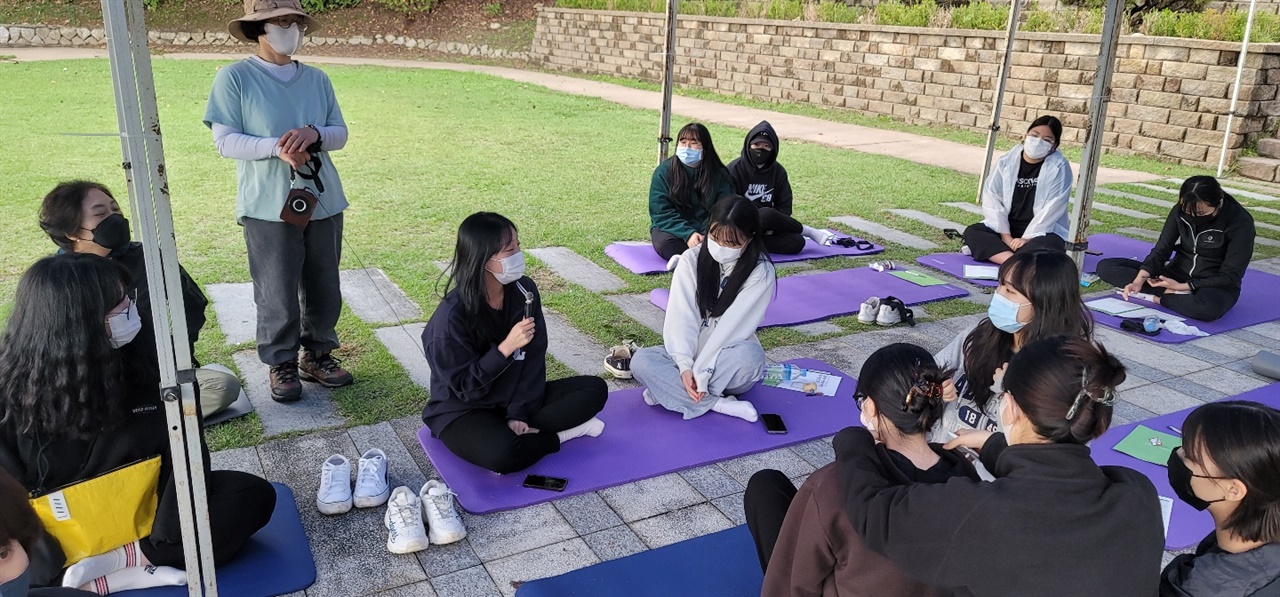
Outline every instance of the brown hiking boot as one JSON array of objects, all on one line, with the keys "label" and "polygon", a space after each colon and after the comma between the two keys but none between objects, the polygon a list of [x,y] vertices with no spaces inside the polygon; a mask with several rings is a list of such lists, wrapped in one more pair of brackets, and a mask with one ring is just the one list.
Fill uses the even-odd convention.
[{"label": "brown hiking boot", "polygon": [[302,398],[302,387],[299,377],[298,362],[294,360],[270,367],[269,380],[270,388],[273,400],[283,403],[294,402]]},{"label": "brown hiking boot", "polygon": [[325,387],[334,388],[348,385],[354,382],[352,374],[340,366],[340,361],[328,353],[319,354],[305,349],[299,367],[299,374],[304,380],[316,382]]}]

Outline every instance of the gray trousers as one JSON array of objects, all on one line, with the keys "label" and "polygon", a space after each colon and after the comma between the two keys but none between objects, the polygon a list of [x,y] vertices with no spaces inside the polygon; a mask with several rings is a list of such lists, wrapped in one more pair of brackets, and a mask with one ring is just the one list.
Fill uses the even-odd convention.
[{"label": "gray trousers", "polygon": [[740,395],[748,390],[763,377],[766,360],[762,347],[754,342],[743,342],[726,346],[717,357],[715,369],[708,383],[707,394],[700,402],[694,402],[685,391],[681,378],[680,370],[663,346],[658,346],[643,348],[632,357],[631,368],[634,377],[649,390],[650,396],[662,406],[672,411],[682,413],[684,419],[691,419],[705,414],[720,397]]},{"label": "gray trousers", "polygon": [[343,217],[341,213],[328,218],[311,221],[304,230],[287,223],[243,218],[243,226],[257,312],[257,349],[260,360],[270,367],[297,359],[300,346],[319,353],[326,353],[338,347],[339,343],[335,329],[342,305],[339,278]]}]

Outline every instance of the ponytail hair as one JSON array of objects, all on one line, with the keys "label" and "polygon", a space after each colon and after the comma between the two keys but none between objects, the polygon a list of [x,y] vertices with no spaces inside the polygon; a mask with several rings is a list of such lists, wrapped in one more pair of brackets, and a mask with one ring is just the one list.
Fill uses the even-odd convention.
[{"label": "ponytail hair", "polygon": [[943,397],[943,383],[950,379],[955,370],[942,370],[937,366],[931,353],[919,346],[907,343],[896,343],[878,349],[865,362],[859,374],[855,397],[860,400],[865,397],[875,403],[878,416],[888,421],[903,435],[916,435],[926,433],[940,419],[945,408]]},{"label": "ponytail hair", "polygon": [[1052,443],[1085,444],[1103,434],[1110,425],[1113,405],[1117,396],[1116,387],[1123,383],[1126,375],[1124,366],[1100,344],[1078,337],[1056,336],[1033,342],[1014,355],[1004,377],[1004,388],[1032,424],[1036,433]]}]

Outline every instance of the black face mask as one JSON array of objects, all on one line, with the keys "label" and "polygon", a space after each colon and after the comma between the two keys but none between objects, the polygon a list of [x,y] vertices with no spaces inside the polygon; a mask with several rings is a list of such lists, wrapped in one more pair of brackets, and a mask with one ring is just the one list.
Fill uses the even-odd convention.
[{"label": "black face mask", "polygon": [[771,154],[771,150],[761,149],[750,149],[750,153],[753,164],[759,167],[765,165]]},{"label": "black face mask", "polygon": [[125,247],[131,240],[129,221],[122,215],[115,213],[102,220],[93,231],[93,242],[111,251],[115,251]]},{"label": "black face mask", "polygon": [[1176,449],[1171,454],[1168,463],[1168,476],[1170,485],[1180,499],[1198,511],[1205,511],[1210,504],[1225,501],[1225,497],[1216,500],[1208,501],[1202,499],[1195,495],[1191,485],[1193,474],[1179,455]]}]

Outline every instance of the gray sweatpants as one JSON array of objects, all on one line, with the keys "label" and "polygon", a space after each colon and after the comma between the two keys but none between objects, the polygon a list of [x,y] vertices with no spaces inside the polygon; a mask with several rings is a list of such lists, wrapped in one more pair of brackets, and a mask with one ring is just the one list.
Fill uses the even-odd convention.
[{"label": "gray sweatpants", "polygon": [[297,359],[300,346],[322,354],[337,348],[339,343],[335,329],[342,303],[339,279],[343,217],[341,213],[328,218],[310,221],[304,230],[287,223],[243,218],[243,225],[257,311],[257,349],[260,360],[267,365],[276,365]]},{"label": "gray sweatpants", "polygon": [[631,368],[634,377],[648,389],[651,397],[668,410],[682,413],[685,420],[704,415],[720,397],[740,395],[748,390],[763,377],[766,360],[762,346],[753,342],[744,342],[726,346],[718,356],[714,372],[709,381],[706,395],[700,402],[694,402],[684,389],[679,368],[664,348],[660,346],[643,348],[632,357]]}]

